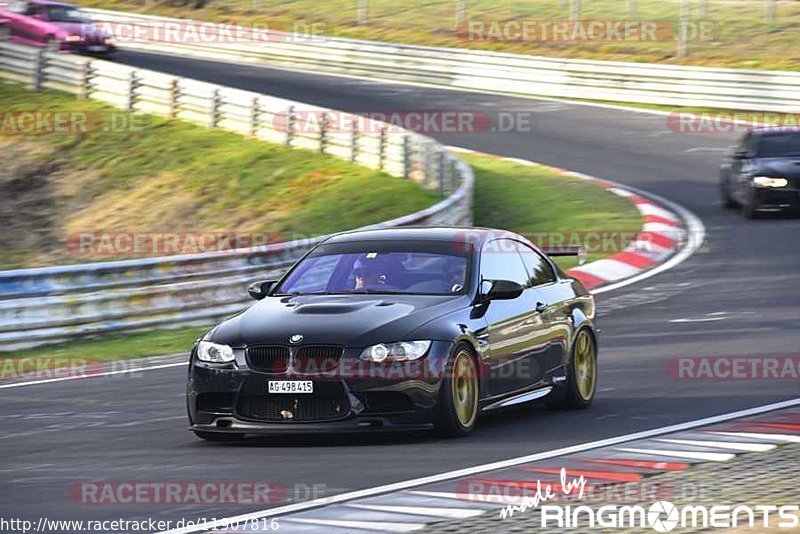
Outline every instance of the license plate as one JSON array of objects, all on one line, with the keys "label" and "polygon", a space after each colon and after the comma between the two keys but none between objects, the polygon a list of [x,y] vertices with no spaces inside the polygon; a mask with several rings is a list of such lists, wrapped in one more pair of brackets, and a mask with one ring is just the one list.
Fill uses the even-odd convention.
[{"label": "license plate", "polygon": [[91,46],[87,46],[87,50],[91,52],[101,52],[106,50],[106,47],[101,45],[89,45]]},{"label": "license plate", "polygon": [[313,381],[288,381],[268,381],[268,393],[273,394],[280,394],[284,393],[289,394],[294,394],[298,393],[309,394],[313,393]]}]

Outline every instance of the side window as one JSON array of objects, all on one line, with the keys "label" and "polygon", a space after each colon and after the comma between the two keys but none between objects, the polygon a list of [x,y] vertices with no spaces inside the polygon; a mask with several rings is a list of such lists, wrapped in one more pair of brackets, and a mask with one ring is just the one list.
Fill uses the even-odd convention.
[{"label": "side window", "polygon": [[545,258],[535,251],[523,243],[519,243],[519,251],[529,275],[529,281],[526,287],[532,287],[554,282],[556,278],[552,268]]},{"label": "side window", "polygon": [[38,12],[38,8],[35,4],[29,3],[25,5],[23,14],[27,16],[33,16],[37,14]]},{"label": "side window", "polygon": [[498,239],[489,242],[484,247],[481,254],[481,265],[480,269],[482,279],[493,280],[510,280],[526,286],[528,282],[528,275],[517,250],[517,242],[506,239]]}]

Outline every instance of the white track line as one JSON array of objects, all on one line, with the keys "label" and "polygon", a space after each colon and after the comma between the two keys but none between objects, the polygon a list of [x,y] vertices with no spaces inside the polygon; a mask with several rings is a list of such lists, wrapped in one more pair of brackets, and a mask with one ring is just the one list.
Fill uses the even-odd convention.
[{"label": "white track line", "polygon": [[384,532],[401,533],[414,531],[424,529],[427,525],[424,523],[408,523],[347,520],[325,519],[288,518],[284,520],[289,523],[299,523],[326,526]]},{"label": "white track line", "polygon": [[483,514],[487,510],[478,510],[462,508],[450,508],[427,506],[423,505],[417,506],[391,505],[367,504],[345,504],[344,506],[366,510],[394,513],[440,517],[451,519],[459,519],[475,517]]},{"label": "white track line", "polygon": [[663,456],[688,459],[722,462],[735,458],[736,454],[726,453],[700,452],[694,451],[681,451],[643,448],[616,448],[615,451],[627,452],[635,454],[642,454],[658,456]]},{"label": "white track line", "polygon": [[[423,485],[437,483],[540,460],[547,459],[603,447],[619,445],[626,442],[650,438],[667,434],[696,428],[800,405],[800,397],[789,400],[668,426],[571,446],[551,451],[538,453],[438,474],[335,495],[329,497],[291,504],[220,519],[200,526],[193,526],[164,531],[164,534],[184,534],[206,531],[260,518],[278,516],[311,509],[327,505],[409,489]],[[287,517],[287,521],[295,521]]]},{"label": "white track line", "polygon": [[749,443],[717,441],[697,440],[673,439],[656,439],[660,442],[694,446],[702,447],[717,448],[745,452],[765,452],[776,448],[776,445],[770,444]]},{"label": "white track line", "polygon": [[761,433],[745,432],[731,432],[711,431],[710,434],[714,434],[735,437],[741,437],[759,439],[781,443],[781,442],[794,443],[800,443],[800,436],[784,434]]},{"label": "white track line", "polygon": [[5,384],[0,385],[0,389],[20,387],[48,383],[93,378],[123,374],[132,374],[137,372],[181,366],[188,366],[188,362],[180,362],[176,363],[164,364],[138,368],[132,368],[96,373],[38,380]]}]

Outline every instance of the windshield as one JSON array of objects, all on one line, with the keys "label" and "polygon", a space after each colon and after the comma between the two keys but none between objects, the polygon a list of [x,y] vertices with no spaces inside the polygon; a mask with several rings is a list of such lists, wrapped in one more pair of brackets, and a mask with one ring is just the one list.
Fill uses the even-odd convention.
[{"label": "windshield", "polygon": [[277,290],[275,294],[347,294],[351,293],[452,295],[465,293],[468,264],[467,256],[450,243],[436,242],[415,243],[401,242],[367,242],[360,243],[342,243],[320,246],[299,263]]},{"label": "windshield", "polygon": [[84,22],[88,20],[88,18],[81,10],[74,7],[66,6],[51,6],[49,9],[49,20],[55,22]]},{"label": "windshield", "polygon": [[777,135],[766,135],[762,136],[758,144],[757,157],[766,158],[795,157],[800,157],[800,132],[792,133]]}]

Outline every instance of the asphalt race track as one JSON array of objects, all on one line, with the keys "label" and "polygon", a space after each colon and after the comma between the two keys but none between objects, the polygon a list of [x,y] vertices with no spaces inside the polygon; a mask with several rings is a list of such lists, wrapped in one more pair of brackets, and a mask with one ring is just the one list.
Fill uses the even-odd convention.
[{"label": "asphalt race track", "polygon": [[733,137],[720,134],[680,134],[670,131],[664,116],[572,104],[375,83],[350,79],[126,52],[118,59],[130,64],[348,111],[432,110],[531,111],[535,118],[533,132],[436,135],[445,143],[497,154],[529,159],[622,182],[677,202],[699,216],[707,228],[706,242],[697,253],[676,268],[639,283],[599,295],[601,337],[600,374],[596,404],[585,412],[557,412],[538,406],[518,408],[484,420],[469,438],[444,442],[427,434],[286,438],[252,441],[243,446],[222,446],[201,442],[187,431],[184,401],[185,368],[177,367],[144,372],[133,377],[105,377],[0,390],[3,463],[0,469],[0,492],[4,497],[3,508],[18,517],[35,520],[46,512],[49,517],[81,519],[222,517],[253,511],[253,506],[81,505],[70,498],[70,488],[80,481],[268,481],[286,485],[289,498],[308,499],[312,485],[330,495],[700,418],[796,397],[800,392],[798,381],[719,381],[676,379],[667,374],[667,362],[679,356],[797,356],[800,249],[800,220],[786,217],[747,221],[739,213],[722,210],[717,191],[718,163]]}]

